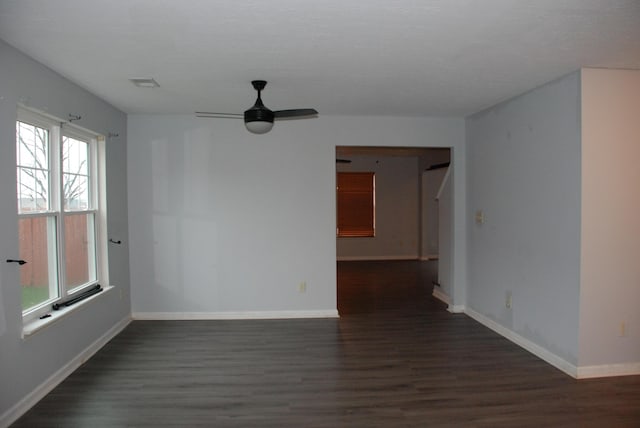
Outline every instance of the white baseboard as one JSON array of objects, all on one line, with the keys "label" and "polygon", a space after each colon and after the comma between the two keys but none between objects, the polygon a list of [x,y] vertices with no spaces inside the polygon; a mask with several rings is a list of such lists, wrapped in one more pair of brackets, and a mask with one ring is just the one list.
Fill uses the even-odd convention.
[{"label": "white baseboard", "polygon": [[451,304],[451,300],[449,296],[445,293],[442,290],[440,286],[436,285],[434,285],[432,294],[434,297],[450,306]]},{"label": "white baseboard", "polygon": [[134,320],[231,320],[254,319],[285,319],[308,318],[339,318],[338,310],[333,309],[331,310],[314,310],[292,311],[255,311],[233,312],[134,312],[132,316]]},{"label": "white baseboard", "polygon": [[487,327],[533,354],[572,377],[578,378],[578,368],[574,365],[544,348],[525,338],[518,334],[470,308],[466,308],[464,312],[470,317]]},{"label": "white baseboard", "polygon": [[338,256],[336,261],[384,261],[407,260],[420,260],[419,256],[415,255],[388,255],[384,256]]},{"label": "white baseboard", "polygon": [[116,324],[79,354],[61,368],[17,403],[4,413],[0,418],[0,427],[7,427],[13,423],[35,405],[64,380],[112,339],[117,335],[132,321],[128,315]]},{"label": "white baseboard", "polygon": [[626,376],[633,375],[640,375],[640,362],[636,362],[634,363],[626,363],[602,365],[590,366],[579,366],[577,370],[577,378],[581,379],[601,377]]},{"label": "white baseboard", "polygon": [[447,311],[451,313],[465,313],[466,305],[454,305],[450,296],[443,291],[439,285],[434,285],[434,287],[432,295],[448,305]]},{"label": "white baseboard", "polygon": [[449,304],[449,307],[446,309],[451,313],[465,313],[466,311],[466,306],[464,305],[455,305]]}]

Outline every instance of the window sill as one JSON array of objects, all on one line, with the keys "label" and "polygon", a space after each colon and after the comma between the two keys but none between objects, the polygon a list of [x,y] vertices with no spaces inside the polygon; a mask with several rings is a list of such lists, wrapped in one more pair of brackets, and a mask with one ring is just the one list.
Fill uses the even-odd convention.
[{"label": "window sill", "polygon": [[25,322],[23,325],[22,337],[24,339],[53,324],[67,315],[86,306],[92,301],[99,298],[114,289],[115,287],[111,285],[103,287],[103,291],[93,295],[71,306],[66,307],[59,310],[53,310],[47,314],[51,316],[43,319],[38,318]]}]

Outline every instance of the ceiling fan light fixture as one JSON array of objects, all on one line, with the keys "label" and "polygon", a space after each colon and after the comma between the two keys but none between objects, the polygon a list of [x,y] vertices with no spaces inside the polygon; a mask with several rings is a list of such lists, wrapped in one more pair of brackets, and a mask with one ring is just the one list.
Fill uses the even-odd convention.
[{"label": "ceiling fan light fixture", "polygon": [[257,134],[263,134],[269,132],[273,126],[273,122],[263,121],[254,121],[250,122],[245,122],[246,129],[252,133]]},{"label": "ceiling fan light fixture", "polygon": [[270,131],[272,129],[274,122],[274,113],[263,105],[259,95],[256,103],[253,107],[244,112],[244,118],[246,129],[255,134],[263,134]]}]

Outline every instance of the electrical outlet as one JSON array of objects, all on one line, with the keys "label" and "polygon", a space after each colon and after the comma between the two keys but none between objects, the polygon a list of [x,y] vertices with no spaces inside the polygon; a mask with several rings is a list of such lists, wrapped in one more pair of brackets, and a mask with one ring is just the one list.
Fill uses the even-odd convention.
[{"label": "electrical outlet", "polygon": [[305,293],[307,288],[307,286],[306,281],[301,281],[299,285],[299,292],[301,293]]},{"label": "electrical outlet", "polygon": [[509,290],[506,294],[505,299],[505,307],[509,309],[513,308],[512,307],[512,294]]}]

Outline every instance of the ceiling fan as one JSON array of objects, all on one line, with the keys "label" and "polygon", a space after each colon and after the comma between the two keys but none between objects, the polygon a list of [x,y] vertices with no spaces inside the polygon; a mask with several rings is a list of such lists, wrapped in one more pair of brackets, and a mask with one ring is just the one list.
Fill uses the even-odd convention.
[{"label": "ceiling fan", "polygon": [[271,130],[275,119],[304,118],[316,116],[319,113],[314,109],[293,109],[272,111],[263,104],[261,97],[261,92],[268,82],[262,80],[255,80],[251,82],[258,95],[255,104],[243,114],[237,113],[195,112],[197,117],[214,118],[244,118],[246,128],[251,132],[257,134],[263,134]]}]

